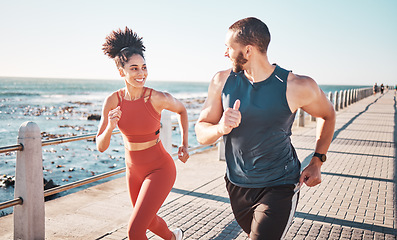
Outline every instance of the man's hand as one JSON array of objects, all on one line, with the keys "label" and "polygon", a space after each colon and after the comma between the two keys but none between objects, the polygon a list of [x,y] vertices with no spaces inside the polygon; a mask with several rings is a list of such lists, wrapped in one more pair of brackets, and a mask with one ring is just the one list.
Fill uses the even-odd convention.
[{"label": "man's hand", "polygon": [[234,102],[233,108],[228,108],[224,111],[221,119],[219,123],[219,132],[220,132],[224,135],[229,134],[232,130],[234,128],[238,127],[241,122],[241,114],[239,110],[240,104],[240,100],[238,99]]},{"label": "man's hand", "polygon": [[321,183],[321,167],[322,163],[317,159],[312,159],[312,160],[308,166],[302,171],[299,182],[300,182],[300,186],[302,186],[304,182],[307,186],[311,187],[315,186]]}]

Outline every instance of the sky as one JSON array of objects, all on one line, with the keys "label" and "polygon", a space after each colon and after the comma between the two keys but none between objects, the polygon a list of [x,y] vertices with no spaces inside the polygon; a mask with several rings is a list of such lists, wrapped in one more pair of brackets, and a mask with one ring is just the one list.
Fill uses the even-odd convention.
[{"label": "sky", "polygon": [[387,85],[396,85],[397,53],[397,0],[335,0],[331,1],[313,0],[258,0],[254,1],[244,0],[155,1],[153,0],[135,1],[70,0],[66,1],[48,0],[17,0],[9,1],[1,0],[0,8],[0,77],[33,77],[111,80],[121,80],[113,60],[104,55],[101,49],[107,35],[112,31],[127,26],[142,37],[147,50],[145,56],[149,73],[148,81],[193,81],[209,82],[216,72],[230,68],[232,63],[224,55],[225,49],[225,36],[230,25],[244,17],[257,17],[268,25],[272,38],[268,51],[269,61],[298,74],[312,77],[319,84],[346,85],[370,85],[383,83]]}]

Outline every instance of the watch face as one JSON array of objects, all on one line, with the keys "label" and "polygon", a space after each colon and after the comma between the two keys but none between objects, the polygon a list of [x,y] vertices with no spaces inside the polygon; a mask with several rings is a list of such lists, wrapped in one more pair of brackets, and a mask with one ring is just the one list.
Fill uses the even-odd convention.
[{"label": "watch face", "polygon": [[322,162],[325,162],[326,160],[326,155],[324,154],[314,153],[314,156],[318,157]]}]

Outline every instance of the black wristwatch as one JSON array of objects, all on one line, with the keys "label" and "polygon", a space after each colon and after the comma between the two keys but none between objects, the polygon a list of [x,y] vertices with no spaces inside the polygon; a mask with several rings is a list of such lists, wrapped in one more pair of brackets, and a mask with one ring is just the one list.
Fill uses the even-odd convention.
[{"label": "black wristwatch", "polygon": [[327,158],[326,155],[327,154],[322,154],[315,152],[313,155],[313,157],[318,157],[319,158],[321,162],[325,162]]}]

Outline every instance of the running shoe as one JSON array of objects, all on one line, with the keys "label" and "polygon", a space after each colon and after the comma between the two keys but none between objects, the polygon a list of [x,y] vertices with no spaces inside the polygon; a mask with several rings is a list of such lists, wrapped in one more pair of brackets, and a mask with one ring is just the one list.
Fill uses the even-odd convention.
[{"label": "running shoe", "polygon": [[183,234],[184,234],[182,230],[178,228],[174,230],[173,232],[174,236],[175,234],[176,240],[182,240],[183,238]]}]

